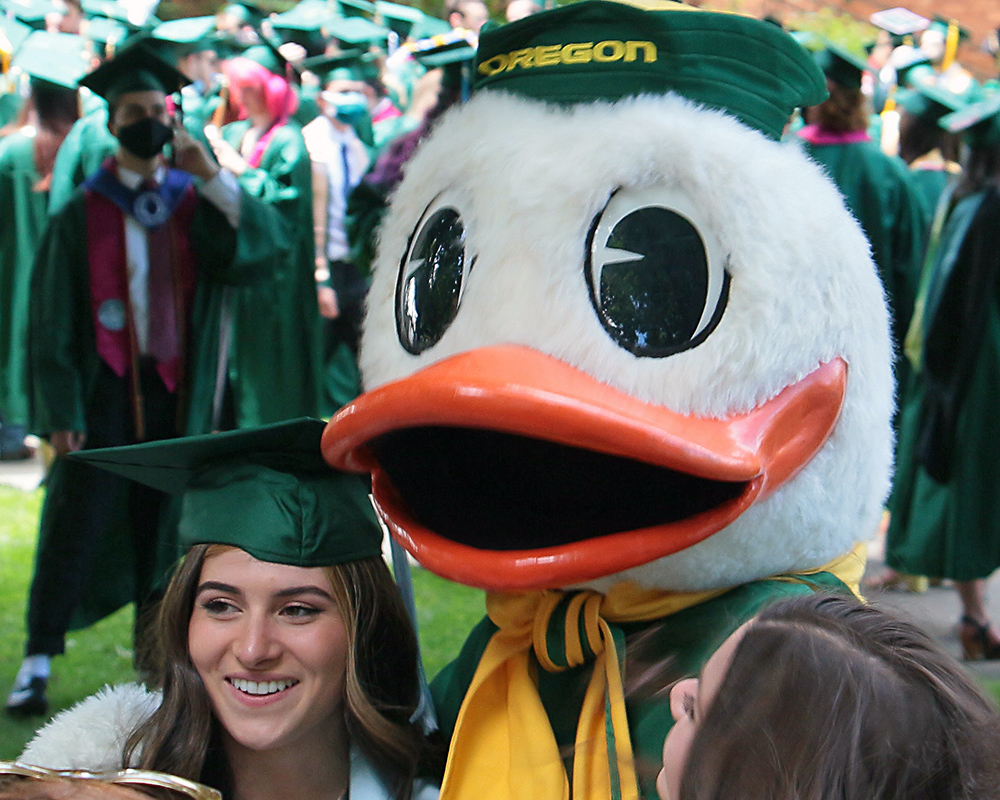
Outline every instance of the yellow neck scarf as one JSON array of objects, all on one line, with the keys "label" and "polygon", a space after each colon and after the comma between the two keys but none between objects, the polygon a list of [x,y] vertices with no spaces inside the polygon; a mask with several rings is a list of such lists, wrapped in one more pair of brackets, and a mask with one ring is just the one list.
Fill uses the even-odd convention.
[{"label": "yellow neck scarf", "polygon": [[[441,791],[441,800],[507,800],[527,796],[541,800],[568,800],[571,791],[562,758],[539,694],[530,657],[532,651],[541,667],[553,673],[595,661],[581,710],[573,750],[573,800],[638,800],[639,793],[626,714],[619,650],[625,644],[608,624],[659,619],[725,593],[728,589],[689,593],[673,593],[645,589],[623,582],[604,595],[589,591],[570,593],[552,590],[514,594],[492,593],[487,594],[487,612],[498,628],[485,649],[458,714]],[[865,563],[864,544],[823,567],[776,579],[803,582],[796,577],[825,572],[834,574],[856,594]],[[560,634],[561,641],[554,641],[553,630]]]}]

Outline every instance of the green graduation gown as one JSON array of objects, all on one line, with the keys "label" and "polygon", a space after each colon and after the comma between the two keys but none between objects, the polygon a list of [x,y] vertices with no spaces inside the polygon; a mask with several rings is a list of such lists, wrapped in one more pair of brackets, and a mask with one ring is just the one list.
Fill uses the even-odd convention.
[{"label": "green graduation gown", "polygon": [[96,96],[91,96],[87,113],[74,123],[59,149],[53,170],[49,199],[49,209],[52,214],[58,211],[69,199],[77,187],[100,167],[104,160],[114,154],[117,147],[117,141],[107,128],[108,116],[107,105]]},{"label": "green graduation gown", "polygon": [[40,179],[35,167],[33,130],[20,130],[0,140],[0,226],[0,409],[8,423],[22,425],[28,424],[28,393],[26,365],[29,297],[35,251],[47,221],[47,192],[34,190]]},{"label": "green graduation gown", "polygon": [[[301,416],[317,416],[319,398],[321,328],[316,296],[311,171],[311,162],[298,125],[289,122],[278,129],[264,151],[259,167],[247,169],[239,178],[244,191],[278,212],[294,235],[287,257],[272,264],[273,280],[267,284],[239,288],[235,293],[232,352],[229,367],[236,415],[239,427],[263,424]],[[222,135],[237,151],[250,126],[249,120],[227,124]]]},{"label": "green graduation gown", "polygon": [[905,163],[901,159],[885,156],[874,141],[849,139],[839,143],[830,141],[833,135],[815,132],[815,126],[808,126],[799,132],[807,152],[824,170],[842,193],[846,204],[864,230],[872,248],[872,254],[885,290],[892,315],[892,332],[897,355],[894,368],[898,387],[908,382],[909,366],[902,354],[903,341],[912,315],[917,283],[923,259],[926,225],[919,198],[911,184]]},{"label": "green graduation gown", "polygon": [[926,231],[930,231],[940,198],[949,182],[961,172],[960,166],[943,158],[939,150],[936,149],[911,162],[909,169],[911,183],[919,199],[924,216]]},{"label": "green graduation gown", "polygon": [[[766,605],[783,598],[818,591],[850,593],[845,585],[827,572],[801,577],[802,582],[768,579],[739,586],[719,596],[664,618],[653,621],[615,625],[625,637],[627,652],[635,637],[642,637],[642,666],[669,661],[669,674],[664,675],[664,683],[697,673],[713,652],[729,635]],[[663,742],[673,723],[668,697],[662,692],[654,696],[625,697],[634,757],[639,768],[641,796],[647,800],[656,800],[654,780],[662,760]],[[570,754],[566,759],[567,772],[571,769],[577,722],[592,668],[590,664],[556,673],[544,671],[532,653],[531,663],[537,676],[538,691],[561,751]],[[433,681],[430,687],[442,735],[451,738],[462,702],[481,658],[497,627],[487,616],[471,632],[456,660],[447,665]]]},{"label": "green graduation gown", "polygon": [[[892,516],[887,536],[887,564],[904,572],[966,581],[987,577],[1000,566],[1000,495],[996,488],[996,475],[1000,473],[1000,420],[994,410],[1000,393],[1000,274],[1000,200],[986,202],[986,192],[978,192],[955,203],[934,251],[923,324],[923,370],[914,375],[902,415],[895,484],[889,507]],[[930,454],[944,466],[943,481],[933,479],[924,464]],[[935,420],[942,424],[936,429],[929,424]]]},{"label": "green graduation gown", "polygon": [[[32,283],[29,334],[32,429],[43,436],[58,430],[85,430],[86,407],[103,362],[97,354],[90,299],[85,193],[77,189],[60,213],[52,216],[36,256]],[[210,432],[219,352],[219,321],[225,293],[241,285],[270,282],[273,262],[283,260],[289,248],[290,233],[279,213],[244,192],[241,198],[240,228],[235,232],[222,214],[207,200],[198,201],[189,234],[197,257],[198,281],[189,317],[185,375],[187,400],[182,409],[180,429],[191,435]],[[96,566],[88,580],[84,596],[75,611],[70,629],[86,627],[133,600],[132,534],[125,511],[127,500],[124,496],[108,500],[113,513],[100,538]],[[50,471],[39,533],[39,551],[59,548],[60,538],[75,535],[72,525],[64,521],[60,499],[66,479],[66,461],[58,458]],[[157,574],[165,577],[179,554],[174,526],[166,522],[150,546],[156,548]]]}]

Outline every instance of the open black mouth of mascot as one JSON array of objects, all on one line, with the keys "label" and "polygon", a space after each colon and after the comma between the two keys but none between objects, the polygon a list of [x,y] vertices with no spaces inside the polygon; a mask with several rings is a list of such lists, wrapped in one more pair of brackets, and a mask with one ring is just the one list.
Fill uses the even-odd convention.
[{"label": "open black mouth of mascot", "polygon": [[478,549],[503,551],[555,547],[610,534],[674,523],[736,501],[748,490],[748,482],[725,482],[701,478],[625,458],[523,436],[489,430],[439,426],[402,428],[375,437],[366,445],[415,520],[428,529],[449,540]]}]

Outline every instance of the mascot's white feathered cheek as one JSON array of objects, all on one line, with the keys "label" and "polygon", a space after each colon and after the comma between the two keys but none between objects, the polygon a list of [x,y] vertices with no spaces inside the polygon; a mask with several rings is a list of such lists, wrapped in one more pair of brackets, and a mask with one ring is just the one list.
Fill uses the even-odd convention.
[{"label": "mascot's white feathered cheek", "polygon": [[[446,117],[411,162],[384,224],[368,307],[361,362],[368,391],[334,417],[324,436],[324,455],[336,467],[373,473],[373,497],[394,535],[426,568],[462,583],[498,591],[595,584],[611,575],[681,590],[730,585],[790,568],[818,566],[846,550],[874,524],[884,494],[890,454],[891,379],[884,302],[863,236],[826,179],[794,146],[775,143],[730,117],[670,94],[560,107],[488,90]],[[816,489],[837,481],[845,502],[834,507]]]}]

